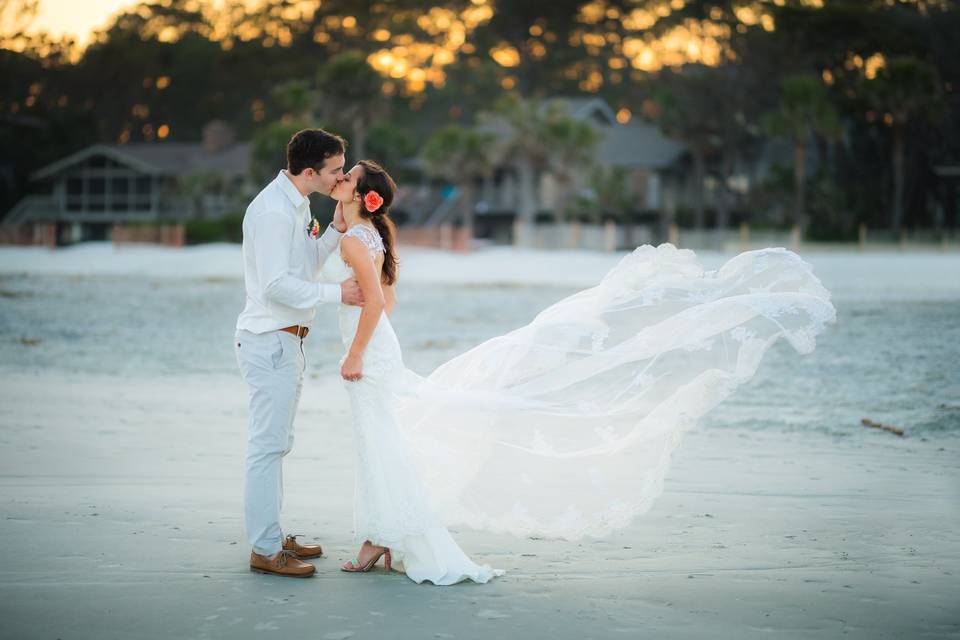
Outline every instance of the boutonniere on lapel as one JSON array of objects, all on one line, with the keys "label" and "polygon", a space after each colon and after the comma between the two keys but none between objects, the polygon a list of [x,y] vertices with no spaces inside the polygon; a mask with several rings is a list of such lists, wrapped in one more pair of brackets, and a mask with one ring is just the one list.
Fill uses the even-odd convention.
[{"label": "boutonniere on lapel", "polygon": [[321,227],[319,222],[315,217],[314,219],[312,216],[307,228],[308,234],[311,238],[315,239],[319,237],[321,231]]}]

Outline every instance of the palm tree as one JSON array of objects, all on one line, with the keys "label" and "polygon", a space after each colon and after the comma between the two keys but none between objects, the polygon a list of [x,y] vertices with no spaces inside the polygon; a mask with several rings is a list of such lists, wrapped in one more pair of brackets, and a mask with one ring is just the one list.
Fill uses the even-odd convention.
[{"label": "palm tree", "polygon": [[334,126],[346,127],[351,133],[350,143],[355,159],[363,159],[366,154],[366,139],[372,123],[384,113],[386,103],[382,95],[383,78],[369,64],[361,52],[347,51],[332,58],[319,70],[317,78],[319,110],[323,120]]},{"label": "palm tree", "polygon": [[523,236],[532,225],[538,204],[536,180],[540,172],[548,166],[549,151],[545,129],[545,111],[541,102],[537,100],[524,100],[512,95],[507,95],[497,103],[494,113],[502,118],[508,129],[505,138],[500,141],[504,157],[511,157],[518,172],[520,204],[518,214],[520,225],[524,229]]},{"label": "palm tree", "polygon": [[254,136],[251,163],[251,173],[256,183],[265,183],[275,177],[278,169],[286,166],[286,147],[295,133],[309,126],[306,122],[293,120],[288,122],[282,121],[276,121],[257,131]]},{"label": "palm tree", "polygon": [[470,238],[473,234],[473,220],[476,197],[476,186],[478,177],[487,177],[493,169],[495,157],[495,142],[494,135],[455,125],[449,125],[438,130],[427,140],[422,151],[422,156],[427,173],[444,179],[456,184],[461,195],[461,213],[463,226],[468,232]]},{"label": "palm tree", "polygon": [[692,157],[694,173],[694,227],[699,230],[705,226],[705,199],[704,188],[708,155],[720,146],[723,132],[725,109],[716,90],[716,77],[709,68],[688,64],[681,73],[664,74],[660,79],[660,88],[657,95],[660,113],[659,124],[664,134],[681,141],[689,148]]},{"label": "palm tree", "polygon": [[316,104],[316,92],[310,88],[307,82],[300,80],[291,80],[272,88],[271,95],[284,111],[284,117],[285,121],[309,122],[313,120],[313,114]]},{"label": "palm tree", "polygon": [[501,142],[500,153],[512,159],[518,173],[520,198],[519,219],[524,234],[532,226],[538,205],[537,192],[537,179],[542,171],[552,167],[563,188],[560,207],[556,214],[559,219],[565,218],[566,204],[576,168],[588,164],[599,137],[588,124],[572,118],[560,102],[545,104],[537,99],[521,99],[511,94],[497,102],[495,112],[505,123],[507,131]]},{"label": "palm tree", "polygon": [[863,89],[868,102],[871,107],[882,114],[880,121],[891,129],[891,150],[894,185],[891,215],[891,228],[896,233],[900,232],[904,216],[904,194],[906,131],[909,124],[918,118],[939,119],[943,105],[940,77],[935,67],[912,56],[889,59],[886,65],[877,72],[875,79],[865,79]]},{"label": "palm tree", "polygon": [[780,108],[767,114],[763,121],[770,135],[789,139],[793,145],[794,167],[794,225],[804,234],[808,223],[806,212],[806,149],[814,136],[829,140],[837,138],[840,134],[840,126],[837,114],[820,80],[816,77],[805,75],[795,75],[784,78],[781,84]]},{"label": "palm tree", "polygon": [[545,126],[545,140],[549,153],[549,162],[560,186],[559,202],[555,215],[558,220],[565,221],[567,216],[567,208],[572,190],[574,177],[578,171],[582,171],[592,164],[594,150],[600,138],[598,133],[588,123],[576,120],[558,111],[548,114]]}]

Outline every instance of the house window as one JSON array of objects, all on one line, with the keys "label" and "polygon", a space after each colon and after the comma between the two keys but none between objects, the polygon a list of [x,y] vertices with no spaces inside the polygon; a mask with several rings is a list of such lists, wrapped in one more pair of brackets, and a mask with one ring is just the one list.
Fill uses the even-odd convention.
[{"label": "house window", "polygon": [[106,180],[103,178],[95,177],[88,180],[88,211],[105,211],[106,189]]},{"label": "house window", "polygon": [[130,192],[130,180],[126,177],[112,177],[110,180],[110,189],[111,193],[110,204],[110,210],[116,212],[128,211],[131,209]]},{"label": "house window", "polygon": [[151,207],[151,194],[152,188],[150,176],[137,176],[134,181],[134,192],[133,209],[137,211],[149,211]]},{"label": "house window", "polygon": [[68,211],[81,211],[83,208],[83,181],[81,177],[77,176],[71,176],[66,179],[66,207]]},{"label": "house window", "polygon": [[123,196],[127,196],[130,190],[128,177],[113,177],[110,182],[112,195],[116,196],[118,195]]}]

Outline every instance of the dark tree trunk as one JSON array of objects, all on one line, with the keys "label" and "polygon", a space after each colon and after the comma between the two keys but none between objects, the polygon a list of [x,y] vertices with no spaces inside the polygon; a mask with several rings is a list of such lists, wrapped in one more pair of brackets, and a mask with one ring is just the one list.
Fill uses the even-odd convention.
[{"label": "dark tree trunk", "polygon": [[892,145],[893,187],[893,197],[891,221],[891,229],[895,234],[899,234],[902,228],[904,208],[905,152],[904,127],[899,123],[895,123],[892,132]]},{"label": "dark tree trunk", "polygon": [[533,163],[527,159],[521,159],[517,164],[519,183],[519,216],[521,223],[527,226],[532,226],[537,206],[535,192],[537,188]]},{"label": "dark tree trunk", "polygon": [[705,225],[704,183],[705,175],[705,152],[699,145],[694,147],[694,177],[695,181],[694,190],[694,225],[697,230],[702,230]]},{"label": "dark tree trunk", "polygon": [[733,194],[730,190],[728,182],[732,173],[733,161],[732,154],[725,152],[722,164],[721,181],[716,205],[717,207],[716,231],[718,248],[722,250],[726,231],[729,224],[729,214],[732,204],[733,198]]},{"label": "dark tree trunk", "polygon": [[474,220],[474,212],[476,196],[476,188],[474,183],[471,181],[460,184],[460,189],[462,194],[461,205],[461,219],[463,229],[469,232],[469,237],[473,238]]},{"label": "dark tree trunk", "polygon": [[806,141],[798,138],[794,140],[794,187],[795,191],[794,212],[794,225],[799,228],[802,234],[806,232],[806,213],[805,209],[806,205]]},{"label": "dark tree trunk", "polygon": [[366,150],[365,152],[367,134],[366,125],[362,120],[359,119],[354,121],[353,130],[353,140],[350,141],[352,149],[353,162],[366,158]]}]

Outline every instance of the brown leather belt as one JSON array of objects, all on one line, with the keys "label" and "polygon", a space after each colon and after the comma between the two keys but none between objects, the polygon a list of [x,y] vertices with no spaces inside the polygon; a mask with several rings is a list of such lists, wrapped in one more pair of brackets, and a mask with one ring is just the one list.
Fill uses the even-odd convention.
[{"label": "brown leather belt", "polygon": [[293,334],[301,338],[305,338],[309,332],[309,327],[300,325],[292,325],[294,326],[285,327],[279,330]]}]

